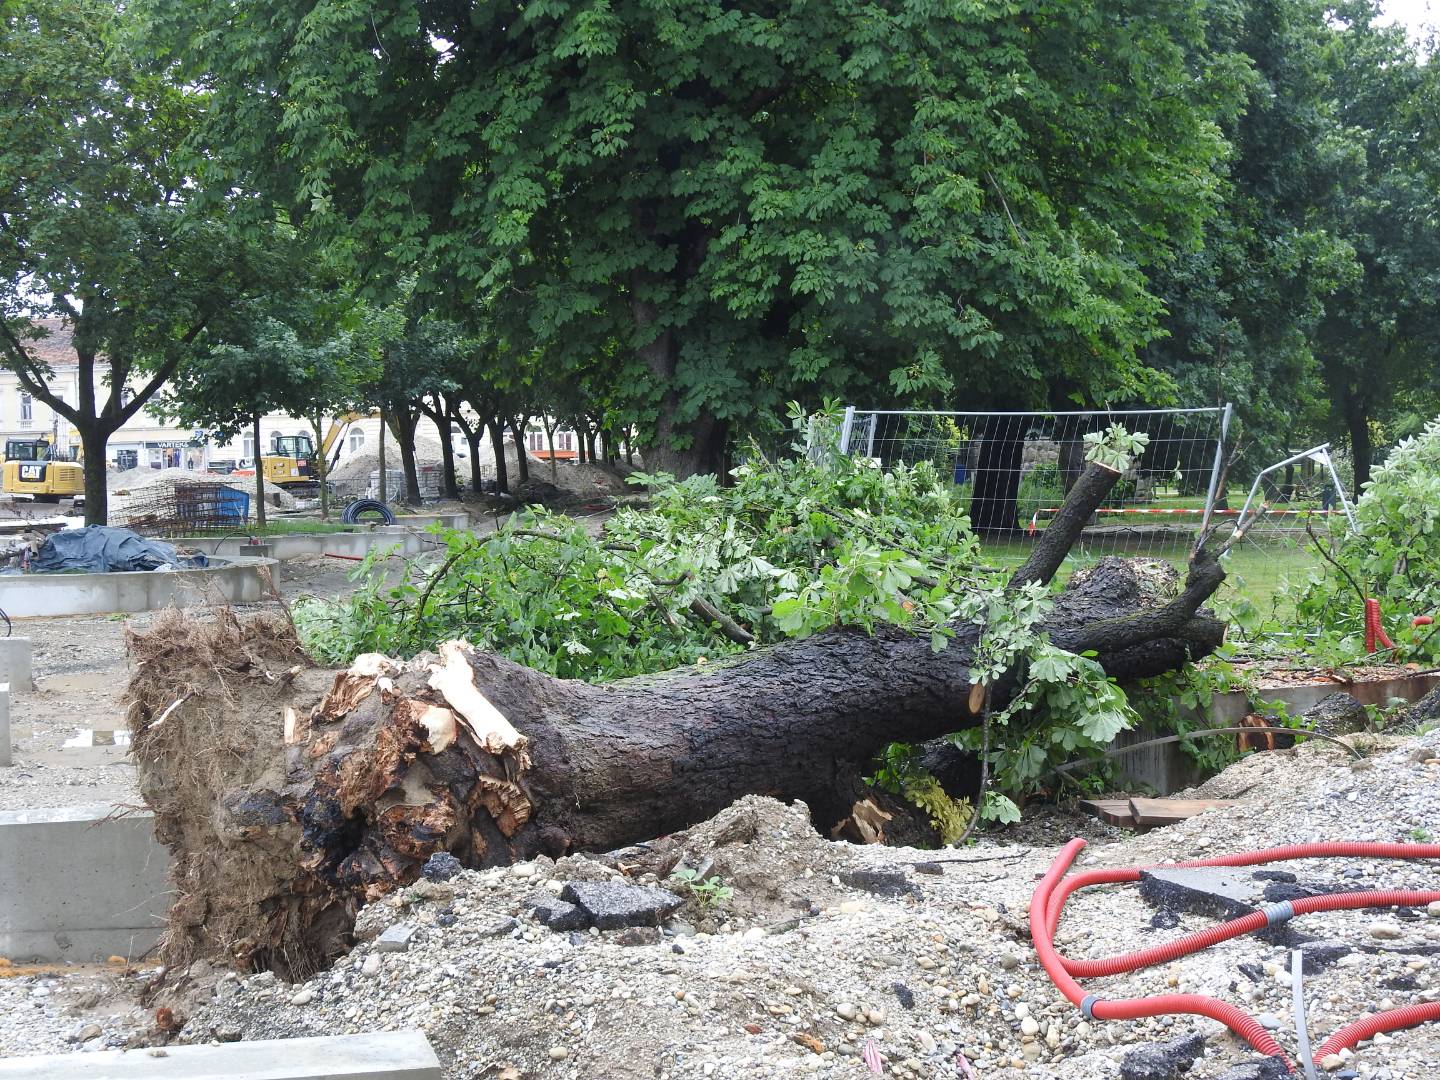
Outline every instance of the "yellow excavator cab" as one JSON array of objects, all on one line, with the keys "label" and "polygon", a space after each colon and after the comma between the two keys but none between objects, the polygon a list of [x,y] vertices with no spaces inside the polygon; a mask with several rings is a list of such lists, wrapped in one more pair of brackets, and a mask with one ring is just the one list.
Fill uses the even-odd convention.
[{"label": "yellow excavator cab", "polygon": [[[295,435],[276,435],[271,438],[272,453],[261,457],[261,465],[265,481],[278,487],[318,489],[319,472],[316,466],[316,450],[311,435],[303,433]],[[353,412],[339,416],[329,425],[320,452],[326,455],[327,474],[338,458],[340,436],[351,422],[380,414],[376,411],[368,414]]]},{"label": "yellow excavator cab", "polygon": [[289,436],[275,436],[272,440],[272,454],[263,456],[261,461],[265,482],[284,487],[311,487],[317,483],[314,468],[314,453],[313,442],[308,434]]},{"label": "yellow excavator cab", "polygon": [[61,498],[82,495],[84,491],[84,470],[82,464],[56,456],[49,438],[7,440],[5,447],[5,456],[0,487],[6,495],[27,495],[44,502],[58,502]]}]

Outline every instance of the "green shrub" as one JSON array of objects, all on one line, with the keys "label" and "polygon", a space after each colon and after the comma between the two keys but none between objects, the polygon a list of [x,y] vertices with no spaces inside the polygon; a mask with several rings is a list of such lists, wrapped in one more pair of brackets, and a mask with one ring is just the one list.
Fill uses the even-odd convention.
[{"label": "green shrub", "polygon": [[1296,617],[1299,628],[1322,633],[1321,649],[1346,657],[1363,653],[1364,624],[1361,592],[1379,601],[1388,634],[1396,641],[1398,658],[1440,661],[1440,634],[1414,633],[1410,625],[1414,616],[1440,616],[1440,419],[1435,419],[1419,435],[1401,442],[1375,470],[1356,506],[1357,532],[1348,531],[1343,517],[1337,516],[1321,542],[1333,547],[1334,564],[1326,562],[1298,587]]}]

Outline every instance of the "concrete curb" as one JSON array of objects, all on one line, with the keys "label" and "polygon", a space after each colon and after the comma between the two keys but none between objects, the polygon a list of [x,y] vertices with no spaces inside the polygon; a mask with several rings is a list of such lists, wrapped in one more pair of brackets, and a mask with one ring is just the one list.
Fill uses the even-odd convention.
[{"label": "concrete curb", "polygon": [[116,572],[93,574],[37,574],[0,576],[0,608],[13,618],[84,614],[126,613],[154,610],[171,605],[183,607],[259,602],[272,591],[276,559],[233,557],[226,564],[199,569],[171,571]]},{"label": "concrete curb", "polygon": [[136,959],[154,947],[170,905],[169,854],[155,839],[153,817],[149,812],[110,817],[114,809],[110,804],[0,812],[0,943],[0,955],[17,960],[86,962],[115,955]]},{"label": "concrete curb", "polygon": [[443,1080],[440,1063],[424,1034],[417,1030],[352,1035],[243,1042],[214,1045],[178,1045],[166,1047],[159,1057],[144,1049],[107,1051],[0,1059],[0,1078],[34,1080],[260,1080]]}]

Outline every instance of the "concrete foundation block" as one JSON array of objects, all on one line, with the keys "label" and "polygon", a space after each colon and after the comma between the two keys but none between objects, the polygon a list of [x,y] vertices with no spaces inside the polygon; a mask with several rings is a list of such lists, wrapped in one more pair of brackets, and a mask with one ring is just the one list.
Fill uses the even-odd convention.
[{"label": "concrete foundation block", "polygon": [[35,690],[33,671],[33,655],[31,638],[23,637],[0,638],[0,682],[8,681],[13,693],[20,694],[28,694]]},{"label": "concrete foundation block", "polygon": [[9,702],[9,684],[0,683],[0,767],[11,766],[13,762]]},{"label": "concrete foundation block", "polygon": [[102,805],[0,812],[0,957],[17,960],[86,962],[115,955],[138,959],[155,945],[171,900],[168,852],[155,840],[152,814],[137,813],[111,818],[112,806]]},{"label": "concrete foundation block", "polygon": [[216,1045],[179,1045],[166,1047],[162,1057],[152,1056],[147,1050],[109,1051],[0,1059],[0,1080],[176,1080],[442,1080],[441,1066],[424,1033],[416,1030],[355,1035],[241,1042]]}]

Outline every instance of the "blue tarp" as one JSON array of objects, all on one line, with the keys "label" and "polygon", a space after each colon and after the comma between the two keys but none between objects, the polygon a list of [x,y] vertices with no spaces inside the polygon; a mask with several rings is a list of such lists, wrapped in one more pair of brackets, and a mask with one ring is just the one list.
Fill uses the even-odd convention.
[{"label": "blue tarp", "polygon": [[49,535],[29,565],[32,572],[79,571],[83,572],[146,571],[164,568],[183,569],[205,566],[208,561],[202,556],[181,558],[171,544],[143,537],[128,529],[96,525],[77,529],[66,529]]}]

